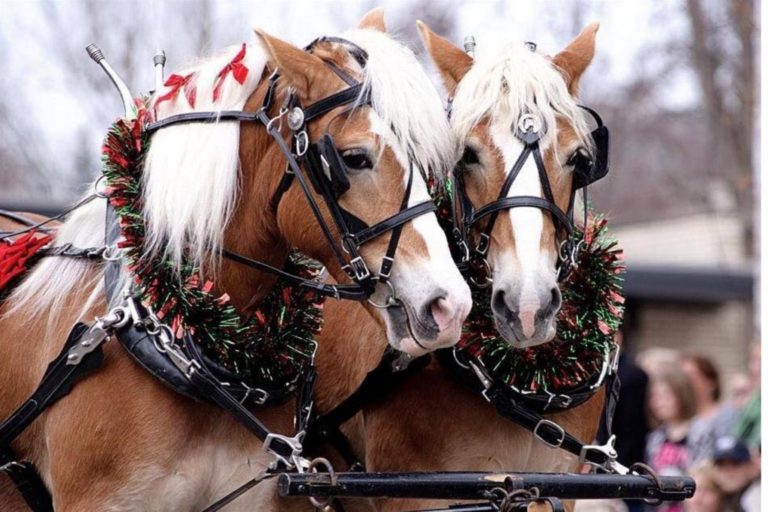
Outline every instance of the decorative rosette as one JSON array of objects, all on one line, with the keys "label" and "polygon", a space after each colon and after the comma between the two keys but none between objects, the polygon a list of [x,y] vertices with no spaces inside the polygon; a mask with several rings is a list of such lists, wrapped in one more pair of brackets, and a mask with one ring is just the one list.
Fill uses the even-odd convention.
[{"label": "decorative rosette", "polygon": [[[145,245],[146,229],[142,212],[142,180],[143,164],[149,145],[149,136],[142,128],[150,116],[145,103],[137,99],[137,120],[120,119],[111,126],[102,148],[102,162],[109,200],[117,215],[122,236],[119,244],[141,300],[181,338],[185,331],[192,334],[206,356],[235,374],[251,387],[266,389],[286,388],[295,384],[311,362],[316,346],[315,335],[321,330],[323,297],[315,292],[280,280],[253,313],[243,314],[234,307],[226,294],[216,295],[212,281],[201,279],[200,269],[186,262],[177,270],[172,263],[163,257],[148,256]],[[294,251],[288,259],[286,270],[310,279],[320,276],[322,265]]]}]

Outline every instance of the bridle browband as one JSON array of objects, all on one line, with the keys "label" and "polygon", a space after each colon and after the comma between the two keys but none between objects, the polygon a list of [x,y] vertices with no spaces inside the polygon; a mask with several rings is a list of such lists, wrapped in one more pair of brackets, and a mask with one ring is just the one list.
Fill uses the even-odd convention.
[{"label": "bridle browband", "polygon": [[[149,124],[144,128],[149,133],[171,126],[194,122],[212,123],[222,121],[257,122],[263,125],[287,160],[287,168],[270,204],[276,210],[284,194],[296,179],[338,263],[354,284],[327,284],[297,276],[265,263],[225,249],[220,254],[235,262],[288,279],[292,282],[330,297],[358,300],[370,299],[379,283],[389,286],[391,295],[381,307],[398,305],[394,289],[389,281],[402,230],[405,224],[417,217],[435,211],[435,204],[429,200],[409,207],[414,172],[412,158],[409,165],[407,186],[398,213],[370,226],[356,216],[342,208],[338,200],[349,188],[345,164],[329,133],[325,133],[318,141],[310,142],[307,128],[308,124],[337,108],[348,106],[340,115],[358,106],[371,104],[370,92],[364,89],[364,84],[357,81],[329,60],[322,60],[348,87],[305,107],[301,106],[295,93],[289,93],[276,117],[270,117],[268,113],[273,107],[279,73],[276,69],[269,78],[269,84],[262,107],[255,112],[238,111],[194,112],[175,115]],[[360,247],[390,231],[392,233],[378,273],[374,275],[360,254]],[[364,49],[345,39],[334,37],[321,37],[312,42],[305,50],[311,52],[319,42],[329,42],[341,44],[363,68],[366,64],[368,56]],[[321,197],[331,216],[335,230],[340,238],[340,244],[325,219],[310,187]],[[282,117],[286,117],[291,134],[290,147],[280,132]]]},{"label": "bridle browband", "polygon": [[[605,176],[608,171],[608,131],[599,115],[588,107],[580,106],[596,120],[597,128],[590,133],[594,143],[594,154],[575,168],[572,187],[566,211],[562,210],[556,203],[541,152],[540,143],[545,131],[539,119],[530,114],[524,114],[512,128],[516,137],[523,143],[524,147],[507,175],[497,199],[476,209],[467,195],[463,177],[460,173],[456,173],[456,191],[453,208],[453,239],[461,249],[459,264],[463,270],[485,270],[484,281],[479,282],[472,276],[472,281],[475,285],[483,287],[490,285],[490,272],[486,258],[490,246],[491,234],[500,211],[521,207],[535,207],[549,213],[555,226],[558,254],[558,281],[565,279],[576,260],[579,243],[575,235],[573,214],[577,189],[583,191],[585,205],[587,201],[587,186]],[[510,189],[529,157],[533,157],[544,197],[530,196],[520,196],[506,197]],[[470,249],[470,231],[486,216],[488,221],[480,231],[475,246]],[[566,236],[558,240],[561,233]]]}]

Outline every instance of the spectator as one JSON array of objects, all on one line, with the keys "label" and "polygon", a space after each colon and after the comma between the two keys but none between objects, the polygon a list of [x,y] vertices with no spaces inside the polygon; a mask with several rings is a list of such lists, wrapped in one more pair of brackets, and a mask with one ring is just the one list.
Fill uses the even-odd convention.
[{"label": "spectator", "polygon": [[759,457],[753,457],[744,443],[734,436],[717,438],[713,455],[714,467],[714,480],[725,495],[725,500],[724,512],[760,512],[760,468]]},{"label": "spectator", "polygon": [[[612,433],[616,435],[616,442],[617,460],[628,467],[637,462],[644,462],[645,452],[645,443],[649,430],[646,407],[638,408],[638,404],[647,404],[648,383],[649,379],[645,371],[638,366],[626,348],[624,340],[624,329],[615,333],[615,340],[621,351],[618,362],[618,375],[621,385],[613,416]],[[643,510],[643,502],[635,500],[625,502],[629,512],[638,512]],[[597,439],[600,444],[606,443],[608,437],[604,424],[601,424]]]},{"label": "spectator", "polygon": [[690,458],[689,462],[691,466],[703,461],[711,459],[714,449],[715,439],[731,433],[740,412],[731,404],[720,404],[721,388],[719,373],[713,362],[704,355],[693,353],[686,353],[681,360],[681,368],[688,377],[693,388],[696,406],[696,416],[692,419],[688,440]]},{"label": "spectator", "polygon": [[673,349],[660,347],[650,347],[637,354],[636,362],[645,372],[648,376],[652,377],[655,373],[669,369],[679,368],[679,363],[680,355],[678,351]]},{"label": "spectator", "polygon": [[717,483],[713,467],[710,462],[698,466],[691,474],[696,483],[696,490],[694,496],[690,499],[684,502],[683,506],[684,512],[724,512],[725,500],[725,495]]},{"label": "spectator", "polygon": [[[649,435],[646,450],[648,464],[661,475],[682,476],[686,474],[689,467],[690,457],[688,441],[691,419],[696,411],[694,392],[689,379],[683,372],[666,370],[658,370],[652,377],[649,405],[650,413],[659,421],[659,427]],[[683,511],[681,503],[666,503],[655,509],[661,512],[679,512]]]},{"label": "spectator", "polygon": [[748,447],[754,451],[759,450],[761,446],[760,431],[761,420],[760,415],[760,404],[761,400],[760,389],[760,381],[761,377],[760,360],[761,353],[760,342],[755,342],[752,347],[750,362],[750,376],[752,381],[753,391],[737,422],[734,432],[738,438],[742,440]]},{"label": "spectator", "polygon": [[740,372],[731,376],[730,381],[730,398],[729,400],[736,409],[740,410],[744,409],[752,396],[754,385],[753,387],[752,379],[748,373]]}]

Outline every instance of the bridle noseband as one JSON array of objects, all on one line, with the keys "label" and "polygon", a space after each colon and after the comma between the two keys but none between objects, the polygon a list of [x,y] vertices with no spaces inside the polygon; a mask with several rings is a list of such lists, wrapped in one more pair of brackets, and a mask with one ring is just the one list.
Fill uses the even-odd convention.
[{"label": "bridle noseband", "polygon": [[[486,258],[490,246],[491,234],[500,211],[521,207],[535,207],[549,213],[555,226],[556,237],[564,231],[565,237],[557,242],[558,252],[558,281],[563,281],[576,261],[579,244],[574,228],[574,216],[575,196],[577,190],[583,190],[585,206],[587,201],[587,186],[608,174],[608,130],[597,113],[588,107],[580,106],[594,118],[598,126],[590,134],[594,144],[594,153],[591,157],[575,164],[573,182],[567,208],[565,212],[556,204],[540,148],[540,142],[546,130],[538,118],[530,114],[524,114],[513,127],[515,135],[525,146],[507,175],[497,199],[476,209],[467,194],[463,176],[456,172],[456,190],[453,208],[453,238],[461,250],[459,266],[465,271],[484,271],[484,281],[479,281],[473,276],[469,277],[477,287],[486,287],[491,284],[490,269]],[[507,196],[512,185],[530,156],[536,164],[543,196]],[[477,236],[477,243],[470,249],[470,233],[473,227],[487,216],[488,220]]]},{"label": "bridle noseband", "polygon": [[[267,114],[273,107],[279,75],[277,69],[269,78],[269,84],[262,107],[256,112],[235,111],[197,112],[175,115],[147,125],[144,130],[153,132],[171,125],[193,122],[215,122],[222,121],[260,122],[272,137],[287,160],[287,168],[271,202],[275,210],[295,179],[299,184],[310,207],[338,263],[355,284],[324,284],[294,276],[262,262],[225,250],[221,253],[236,262],[288,278],[300,285],[308,287],[329,296],[358,300],[370,299],[379,283],[389,286],[391,295],[381,307],[393,306],[398,304],[390,279],[395,256],[404,224],[422,215],[435,211],[434,202],[426,201],[409,207],[414,173],[412,158],[409,165],[407,186],[398,213],[370,226],[340,206],[339,199],[350,187],[347,177],[347,168],[330,134],[326,132],[318,141],[309,141],[308,124],[337,108],[348,106],[340,115],[362,105],[371,105],[370,92],[365,90],[363,85],[329,60],[322,59],[330,70],[346,83],[349,87],[305,107],[301,106],[298,97],[293,93],[288,94],[277,116],[271,117]],[[378,273],[374,275],[360,254],[360,247],[390,231],[392,233]],[[319,42],[340,43],[361,66],[365,67],[369,55],[364,50],[350,41],[335,37],[321,37],[312,42],[305,50],[311,52]],[[340,238],[340,244],[323,216],[312,189],[321,197],[329,212],[335,229]],[[285,115],[291,134],[290,146],[281,134],[279,122]]]}]

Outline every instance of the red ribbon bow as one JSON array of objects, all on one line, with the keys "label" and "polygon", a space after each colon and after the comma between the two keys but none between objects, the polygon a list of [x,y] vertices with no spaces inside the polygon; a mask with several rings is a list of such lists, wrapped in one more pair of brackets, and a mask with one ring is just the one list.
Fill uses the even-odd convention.
[{"label": "red ribbon bow", "polygon": [[221,69],[217,75],[213,92],[213,102],[217,101],[220,95],[220,90],[227,76],[230,72],[237,82],[242,85],[245,81],[248,74],[249,70],[242,62],[246,54],[246,44],[243,42],[241,49],[235,57],[226,65]]},{"label": "red ribbon bow", "polygon": [[156,100],[155,104],[155,108],[164,101],[171,100],[175,98],[180,90],[183,90],[185,97],[192,108],[194,108],[196,97],[196,87],[193,80],[195,74],[194,72],[184,76],[175,74],[170,75],[164,84],[167,87],[171,87],[171,90]]}]

